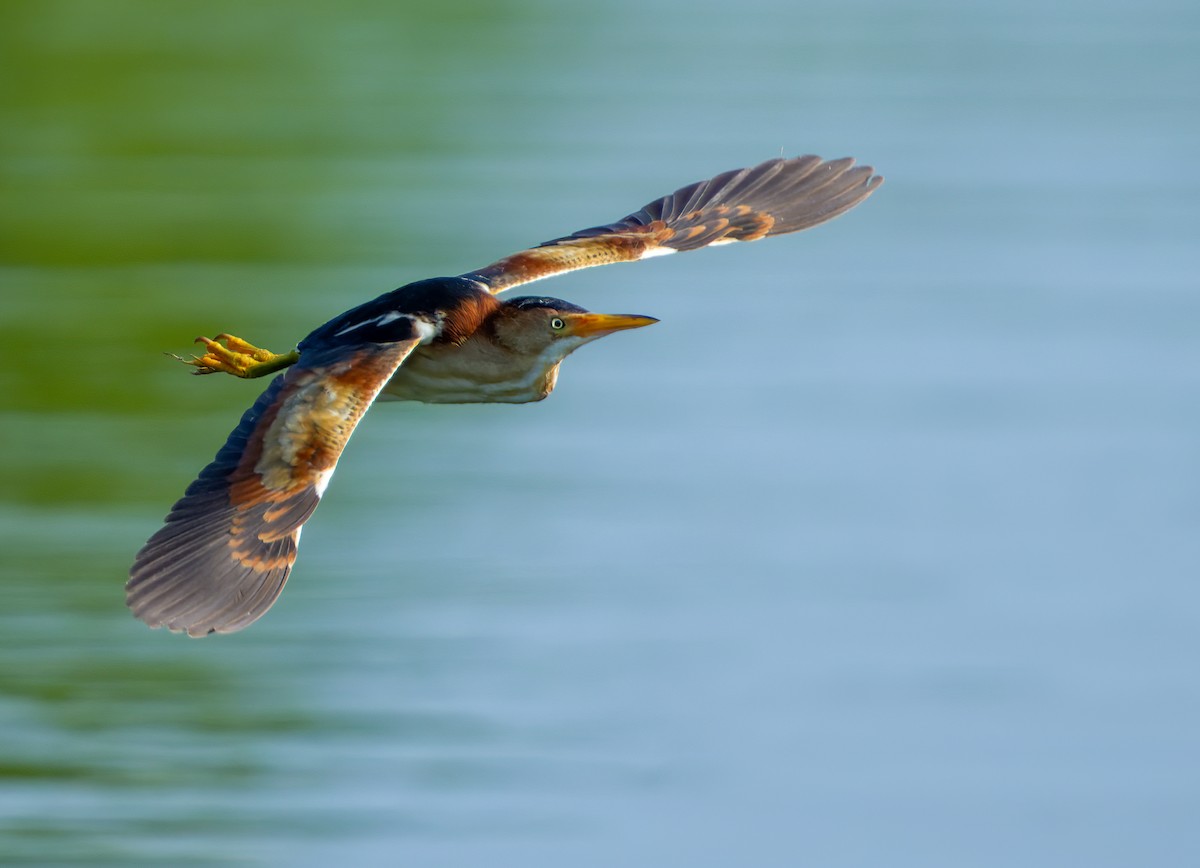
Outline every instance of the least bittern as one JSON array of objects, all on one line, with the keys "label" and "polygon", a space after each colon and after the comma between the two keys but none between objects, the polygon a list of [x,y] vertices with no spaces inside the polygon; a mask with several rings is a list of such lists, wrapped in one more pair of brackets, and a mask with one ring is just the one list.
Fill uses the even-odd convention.
[{"label": "least bittern", "polygon": [[306,336],[291,353],[275,354],[228,335],[198,339],[207,352],[191,361],[198,373],[225,372],[252,378],[282,370],[247,412],[217,454],[170,511],[163,525],[137,554],[126,586],[128,606],[144,622],[197,636],[240,630],[262,616],[279,596],[295,560],[301,529],[316,508],[349,437],[370,405],[379,397],[437,403],[528,402],[543,400],[554,388],[561,361],[578,347],[603,336],[657,322],[650,316],[593,313],[549,296],[498,300],[497,294],[535,280],[578,269],[798,231],[832,219],[866,199],[882,182],[869,166],[854,167],[852,158],[828,161],[808,156],[770,161],[686,186],[615,222],[552,240],[463,275],[418,281],[385,294],[332,319]]}]

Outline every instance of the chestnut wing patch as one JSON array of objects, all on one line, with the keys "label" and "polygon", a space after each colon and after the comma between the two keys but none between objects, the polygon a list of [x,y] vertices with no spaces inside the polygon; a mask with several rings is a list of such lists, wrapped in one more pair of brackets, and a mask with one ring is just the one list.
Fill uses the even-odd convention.
[{"label": "chestnut wing patch", "polygon": [[245,414],[218,453],[169,512],[164,525],[138,553],[126,584],[127,602],[135,615],[152,627],[163,626],[195,636],[240,630],[264,614],[280,595],[294,562],[301,529],[316,507],[352,432],[379,392],[419,341],[415,339],[384,344],[361,344],[304,351],[299,362],[274,381]]},{"label": "chestnut wing patch", "polygon": [[751,168],[728,171],[708,180],[688,185],[613,223],[585,229],[517,253],[462,277],[482,282],[495,294],[525,283],[582,268],[628,261],[724,243],[754,240],[809,228],[838,216],[867,198],[883,181],[869,166],[854,167],[853,158],[825,161],[812,155],[788,159],[775,159]]}]

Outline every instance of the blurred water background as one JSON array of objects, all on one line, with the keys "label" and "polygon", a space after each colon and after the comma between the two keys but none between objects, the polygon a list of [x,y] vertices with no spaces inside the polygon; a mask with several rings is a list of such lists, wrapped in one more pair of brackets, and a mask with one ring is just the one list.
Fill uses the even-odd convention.
[{"label": "blurred water background", "polygon": [[[7,2],[0,6],[0,437],[0,862],[7,864],[550,866],[1131,866],[1200,864],[1200,255],[1200,8],[1194,2],[688,2],[180,2]],[[162,352],[189,352],[191,337],[225,330],[283,349],[327,317],[409,280],[469,270],[529,244],[624,214],[682,184],[780,154],[856,155],[889,178],[876,197],[838,221],[798,236],[577,274],[538,287],[596,310],[653,314],[662,324],[588,347],[569,360],[552,399],[526,407],[378,406],[353,439],[280,604],[246,633],[197,641],[143,628],[123,608],[122,585],[131,557],[260,389],[231,378],[191,379]]]}]

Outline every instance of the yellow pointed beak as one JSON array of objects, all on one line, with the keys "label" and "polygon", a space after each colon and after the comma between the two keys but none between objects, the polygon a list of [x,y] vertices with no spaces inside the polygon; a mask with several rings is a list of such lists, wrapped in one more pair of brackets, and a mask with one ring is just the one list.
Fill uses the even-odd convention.
[{"label": "yellow pointed beak", "polygon": [[562,316],[567,322],[570,333],[580,336],[595,338],[619,331],[647,326],[659,322],[656,318],[638,315],[589,313],[573,313]]}]

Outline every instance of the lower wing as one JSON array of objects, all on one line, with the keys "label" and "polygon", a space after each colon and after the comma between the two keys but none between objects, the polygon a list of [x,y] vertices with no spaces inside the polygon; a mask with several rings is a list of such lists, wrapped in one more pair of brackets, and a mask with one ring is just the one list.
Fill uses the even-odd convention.
[{"label": "lower wing", "polygon": [[419,341],[415,338],[386,344],[366,343],[305,352],[297,364],[275,379],[244,416],[215,457],[172,508],[162,528],[139,550],[126,585],[127,603],[135,615],[152,627],[164,626],[194,636],[241,630],[266,612],[281,593],[295,559],[302,526],[316,508],[349,437],[380,390]]}]

